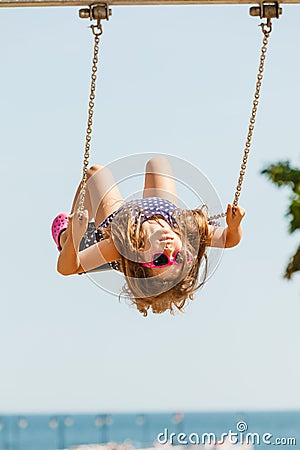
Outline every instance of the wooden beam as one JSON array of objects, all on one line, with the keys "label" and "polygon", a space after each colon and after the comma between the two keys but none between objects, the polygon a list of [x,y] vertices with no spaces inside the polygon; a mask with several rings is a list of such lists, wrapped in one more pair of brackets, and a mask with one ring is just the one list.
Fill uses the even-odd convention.
[{"label": "wooden beam", "polygon": [[[131,6],[168,5],[192,5],[227,4],[257,4],[260,2],[256,0],[107,0],[102,1],[88,0],[0,0],[0,7],[39,7],[62,6],[86,6],[93,5],[97,3],[107,4],[110,6]],[[300,0],[282,0],[279,4],[296,4],[300,3]]]}]

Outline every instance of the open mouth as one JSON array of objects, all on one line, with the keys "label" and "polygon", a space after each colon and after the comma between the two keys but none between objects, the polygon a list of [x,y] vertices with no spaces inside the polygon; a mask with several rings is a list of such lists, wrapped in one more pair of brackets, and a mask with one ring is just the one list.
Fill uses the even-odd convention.
[{"label": "open mouth", "polygon": [[167,236],[159,240],[161,242],[165,242],[172,241],[175,239],[172,237]]}]

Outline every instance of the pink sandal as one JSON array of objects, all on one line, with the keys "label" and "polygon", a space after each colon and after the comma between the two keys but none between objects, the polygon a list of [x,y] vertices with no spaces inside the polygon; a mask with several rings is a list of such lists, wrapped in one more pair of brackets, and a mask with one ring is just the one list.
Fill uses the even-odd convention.
[{"label": "pink sandal", "polygon": [[52,236],[56,244],[59,251],[63,250],[62,249],[59,242],[59,238],[62,232],[67,229],[68,225],[68,215],[65,213],[61,213],[54,219],[52,225],[51,229],[52,233]]}]

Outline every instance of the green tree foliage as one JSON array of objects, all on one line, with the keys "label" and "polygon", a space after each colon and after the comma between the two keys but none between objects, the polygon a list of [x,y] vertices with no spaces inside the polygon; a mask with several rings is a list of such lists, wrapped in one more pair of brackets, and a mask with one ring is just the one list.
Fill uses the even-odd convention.
[{"label": "green tree foliage", "polygon": [[[271,165],[264,169],[261,173],[267,176],[270,181],[279,187],[287,186],[290,190],[289,204],[286,216],[289,220],[289,233],[294,233],[295,231],[300,229],[300,170],[291,166],[289,161],[283,161]],[[292,255],[286,268],[284,278],[290,279],[295,272],[300,271],[300,245],[293,256]]]}]

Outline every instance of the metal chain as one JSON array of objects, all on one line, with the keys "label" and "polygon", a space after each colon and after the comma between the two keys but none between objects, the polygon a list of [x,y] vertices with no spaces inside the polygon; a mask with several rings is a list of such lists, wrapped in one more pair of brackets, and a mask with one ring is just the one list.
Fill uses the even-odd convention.
[{"label": "metal chain", "polygon": [[[257,110],[259,102],[260,96],[260,91],[262,83],[264,68],[265,58],[267,49],[268,41],[272,28],[271,22],[272,21],[268,20],[266,25],[265,23],[260,24],[264,36],[263,39],[263,44],[261,48],[260,60],[254,97],[247,137],[244,150],[242,161],[240,168],[240,172],[237,184],[233,202],[233,212],[234,212],[238,204],[239,197],[241,192],[247,165],[255,123]],[[226,216],[226,213],[223,213],[209,217],[209,221],[213,221],[217,220]]]},{"label": "metal chain", "polygon": [[88,117],[85,142],[85,150],[83,164],[83,173],[81,183],[81,187],[79,203],[79,219],[82,219],[82,215],[84,210],[84,205],[86,190],[87,178],[87,174],[89,162],[89,156],[92,133],[93,118],[95,101],[96,81],[97,77],[96,74],[98,67],[98,57],[100,37],[102,33],[102,27],[98,23],[97,27],[93,25],[91,26],[92,32],[94,36],[94,45],[92,65],[91,79],[89,100]]},{"label": "metal chain", "polygon": [[[265,23],[260,24],[264,35],[263,40],[263,44],[261,49],[260,60],[254,97],[247,137],[244,150],[240,172],[233,202],[233,210],[237,207],[243,183],[247,165],[255,123],[260,96],[260,91],[262,83],[264,69],[265,57],[267,49],[268,41],[272,28],[271,22],[269,19],[266,25]],[[97,78],[96,74],[98,67],[98,57],[100,37],[102,33],[102,27],[98,23],[97,27],[93,25],[91,27],[94,37],[94,51],[93,55],[91,79],[88,114],[88,120],[86,132],[85,147],[83,166],[83,172],[81,186],[79,205],[80,218],[82,218],[82,214],[84,210],[84,205],[87,180],[87,175],[89,160],[90,143],[91,141],[93,120],[96,83]],[[217,220],[226,216],[226,213],[222,213],[209,217],[209,221]]]},{"label": "metal chain", "polygon": [[237,206],[243,183],[249,154],[251,145],[251,142],[255,124],[257,109],[259,103],[260,95],[260,91],[262,83],[264,69],[265,57],[267,50],[268,41],[271,31],[272,31],[271,24],[267,25],[262,23],[260,26],[262,27],[262,31],[264,35],[263,40],[263,44],[261,50],[260,61],[257,78],[256,86],[251,114],[250,121],[248,129],[248,133],[245,145],[244,153],[240,170],[240,174],[238,180],[234,197],[233,205],[236,209]]}]

